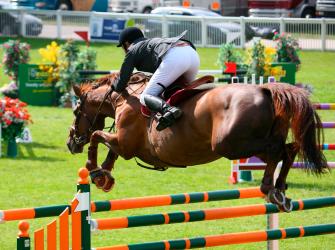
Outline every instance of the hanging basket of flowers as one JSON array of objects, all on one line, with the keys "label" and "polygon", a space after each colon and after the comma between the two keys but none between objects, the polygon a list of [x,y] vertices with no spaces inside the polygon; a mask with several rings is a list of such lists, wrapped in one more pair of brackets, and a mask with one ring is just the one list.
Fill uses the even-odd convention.
[{"label": "hanging basket of flowers", "polygon": [[6,141],[14,140],[17,137],[21,135],[26,125],[31,122],[31,118],[29,113],[26,108],[27,104],[17,99],[13,99],[6,97],[0,100],[0,116],[1,130],[2,138]]}]

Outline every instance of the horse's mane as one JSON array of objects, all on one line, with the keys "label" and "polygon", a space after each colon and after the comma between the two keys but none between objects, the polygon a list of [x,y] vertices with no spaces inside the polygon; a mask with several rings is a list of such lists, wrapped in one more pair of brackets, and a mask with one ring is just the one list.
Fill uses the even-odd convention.
[{"label": "horse's mane", "polygon": [[[119,76],[119,72],[115,72],[104,76],[100,78],[95,79],[81,84],[80,87],[82,92],[86,92],[92,89],[96,89],[104,85],[111,86]],[[137,73],[133,73],[128,84],[136,84],[139,82],[141,82],[146,79],[149,80],[151,76],[142,72],[135,72]]]},{"label": "horse's mane", "polygon": [[110,86],[112,85],[119,74],[117,73],[112,73],[93,80],[90,80],[80,85],[80,88],[82,92],[86,92],[92,89],[96,89],[100,87],[105,85]]}]

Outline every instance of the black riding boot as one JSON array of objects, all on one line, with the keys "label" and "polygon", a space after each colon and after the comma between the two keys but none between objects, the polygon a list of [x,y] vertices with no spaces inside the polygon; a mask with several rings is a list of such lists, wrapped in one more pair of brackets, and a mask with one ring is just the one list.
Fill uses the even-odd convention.
[{"label": "black riding boot", "polygon": [[160,113],[161,117],[159,118],[158,123],[156,128],[159,132],[160,131],[172,125],[176,119],[177,119],[182,115],[182,111],[178,108],[173,106],[168,105],[165,101],[158,97],[150,95],[145,95],[144,97],[144,101],[146,105],[151,111]]}]

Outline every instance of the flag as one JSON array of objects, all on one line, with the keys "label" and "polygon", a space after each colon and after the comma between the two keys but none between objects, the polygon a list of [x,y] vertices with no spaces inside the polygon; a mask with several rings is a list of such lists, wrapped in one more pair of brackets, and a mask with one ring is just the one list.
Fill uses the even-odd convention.
[{"label": "flag", "polygon": [[88,32],[86,31],[75,31],[76,34],[80,37],[86,42],[87,46],[89,46],[89,41]]}]

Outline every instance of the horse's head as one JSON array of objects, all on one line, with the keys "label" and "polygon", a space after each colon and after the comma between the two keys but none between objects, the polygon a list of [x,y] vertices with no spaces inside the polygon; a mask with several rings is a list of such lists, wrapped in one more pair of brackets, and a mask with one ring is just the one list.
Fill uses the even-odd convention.
[{"label": "horse's head", "polygon": [[101,107],[99,111],[101,101],[97,97],[96,89],[93,89],[91,85],[85,84],[86,85],[78,86],[74,85],[73,89],[76,95],[79,99],[75,108],[74,111],[75,118],[71,127],[70,130],[69,136],[67,141],[67,145],[71,153],[80,153],[83,151],[84,145],[88,143],[92,134],[96,130],[101,130],[104,128],[105,120],[106,115],[102,112]]}]

